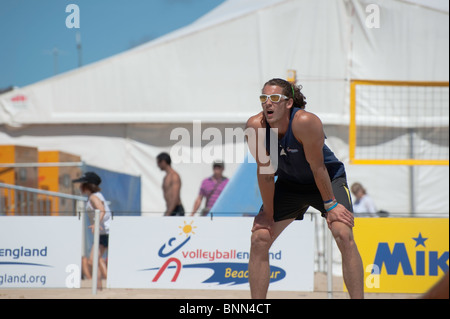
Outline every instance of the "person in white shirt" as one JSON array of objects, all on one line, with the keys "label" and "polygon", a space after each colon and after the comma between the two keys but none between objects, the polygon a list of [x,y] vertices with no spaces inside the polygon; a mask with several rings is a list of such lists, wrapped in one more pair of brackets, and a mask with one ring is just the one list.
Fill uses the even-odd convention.
[{"label": "person in white shirt", "polygon": [[[94,172],[86,172],[81,178],[72,181],[75,182],[81,182],[80,189],[83,195],[88,196],[88,200],[86,203],[86,213],[91,213],[96,210],[100,210],[100,227],[99,250],[99,268],[97,282],[97,286],[100,290],[102,287],[102,281],[101,283],[102,274],[106,276],[107,271],[105,262],[102,257],[106,251],[108,247],[109,230],[111,218],[111,211],[103,195],[99,186],[101,182],[101,178]],[[93,262],[93,253],[94,249],[91,249],[90,257],[87,264],[92,268]],[[94,232],[94,226],[90,224],[89,228]]]},{"label": "person in white shirt", "polygon": [[365,189],[361,184],[356,182],[351,185],[351,190],[356,199],[353,203],[353,210],[355,215],[359,214],[372,217],[377,217],[377,210],[374,202],[370,196],[367,193]]}]

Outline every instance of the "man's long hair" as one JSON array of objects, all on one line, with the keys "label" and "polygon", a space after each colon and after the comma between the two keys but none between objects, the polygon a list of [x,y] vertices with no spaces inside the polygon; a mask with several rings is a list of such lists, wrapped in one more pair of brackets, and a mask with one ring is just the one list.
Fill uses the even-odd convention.
[{"label": "man's long hair", "polygon": [[292,84],[284,79],[274,78],[265,83],[263,90],[266,85],[274,86],[278,86],[282,88],[283,88],[283,94],[287,96],[288,98],[292,98],[294,102],[292,107],[296,107],[301,109],[305,109],[307,102],[306,103],[306,98],[301,91],[303,87],[299,85]]}]

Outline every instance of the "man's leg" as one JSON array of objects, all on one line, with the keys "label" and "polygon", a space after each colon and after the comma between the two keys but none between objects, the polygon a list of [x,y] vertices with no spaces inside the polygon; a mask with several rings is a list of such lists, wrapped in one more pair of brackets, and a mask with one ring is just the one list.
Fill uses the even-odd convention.
[{"label": "man's leg", "polygon": [[342,256],[343,278],[351,298],[353,299],[364,298],[364,276],[362,260],[353,237],[353,232],[348,226],[340,222],[333,222],[331,225],[331,231],[335,239]]},{"label": "man's leg", "polygon": [[273,227],[273,239],[270,235],[269,230],[265,229],[259,229],[253,232],[251,238],[251,246],[249,263],[248,267],[249,271],[249,280],[252,299],[262,299],[266,298],[267,292],[269,286],[270,278],[269,251],[272,244],[281,233],[294,219],[288,219],[282,221],[276,222]]}]

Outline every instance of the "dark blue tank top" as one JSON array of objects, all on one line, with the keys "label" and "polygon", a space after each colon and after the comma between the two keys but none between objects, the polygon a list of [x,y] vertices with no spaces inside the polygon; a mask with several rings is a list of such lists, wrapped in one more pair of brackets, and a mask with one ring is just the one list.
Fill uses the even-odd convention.
[{"label": "dark blue tank top", "polygon": [[[296,139],[292,131],[292,122],[296,113],[301,109],[295,108],[291,111],[291,116],[287,132],[282,138],[278,140],[278,165],[276,173],[279,179],[288,180],[300,184],[315,184],[313,173],[307,160],[306,159],[302,144]],[[331,180],[344,175],[345,173],[345,168],[342,162],[339,161],[331,150],[324,144],[323,151],[324,162],[329,174]],[[266,148],[268,153],[270,154],[270,138],[271,130],[269,125],[266,121]]]}]

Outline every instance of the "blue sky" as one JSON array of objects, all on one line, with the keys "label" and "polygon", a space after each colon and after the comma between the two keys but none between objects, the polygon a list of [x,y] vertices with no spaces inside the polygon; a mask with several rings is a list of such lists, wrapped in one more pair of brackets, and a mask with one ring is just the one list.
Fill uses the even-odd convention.
[{"label": "blue sky", "polygon": [[[80,33],[83,50],[82,54],[83,66],[124,51],[137,45],[158,37],[189,24],[226,0],[0,0],[0,89],[11,85],[21,87],[52,76],[55,72],[54,48],[57,48],[57,69],[60,73],[76,68],[78,64],[78,55],[76,47],[76,31]],[[80,29],[66,28],[66,18],[71,14],[65,11],[68,4],[77,4],[80,11]]]}]

